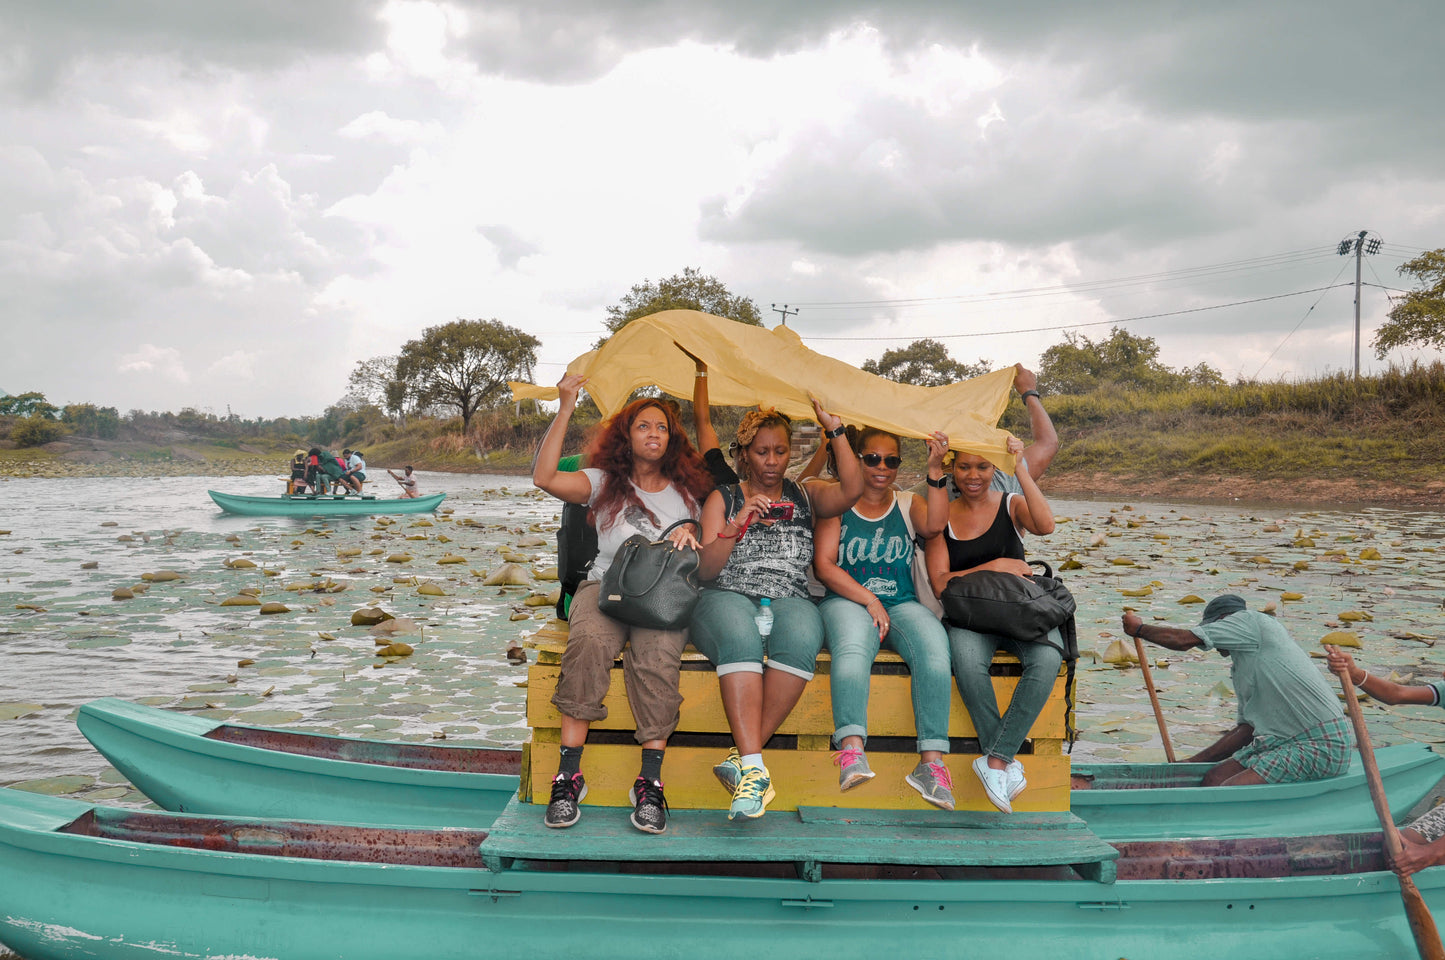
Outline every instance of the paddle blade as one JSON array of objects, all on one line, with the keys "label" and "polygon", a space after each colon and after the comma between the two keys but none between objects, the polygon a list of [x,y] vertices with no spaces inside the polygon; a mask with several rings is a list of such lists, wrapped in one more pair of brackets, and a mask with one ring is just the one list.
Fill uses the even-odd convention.
[{"label": "paddle blade", "polygon": [[1431,913],[1416,885],[1410,877],[1399,877],[1402,900],[1406,914],[1421,960],[1445,960],[1445,950]]}]

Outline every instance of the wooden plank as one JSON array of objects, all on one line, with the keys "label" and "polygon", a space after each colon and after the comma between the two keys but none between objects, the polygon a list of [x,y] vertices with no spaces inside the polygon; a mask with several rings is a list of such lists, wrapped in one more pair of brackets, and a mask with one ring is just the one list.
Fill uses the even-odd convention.
[{"label": "wooden plank", "polygon": [[[900,675],[874,675],[871,680],[868,713],[869,732],[872,737],[915,737],[909,677]],[[716,675],[711,671],[684,670],[679,685],[684,701],[680,711],[679,732],[725,732],[729,729],[718,692]],[[783,735],[830,734],[834,730],[829,679],[820,674],[806,687],[797,705],[778,731]],[[527,723],[534,728],[559,728],[561,715],[551,703],[560,668],[546,664],[535,664],[529,670],[527,694]],[[626,695],[621,668],[613,670],[612,681],[604,701],[609,716],[592,724],[595,729],[632,731],[636,726]],[[1062,740],[1065,734],[1064,678],[1059,678],[1032,731],[1036,737]],[[955,686],[951,690],[949,736],[976,739],[977,733]],[[1006,709],[1018,684],[1018,677],[994,676],[993,682],[1001,710]]]},{"label": "wooden plank", "polygon": [[1006,867],[1111,863],[1118,851],[1093,835],[1082,821],[1069,814],[1053,814],[1057,821],[1050,829],[1039,829],[1037,817],[1024,821],[1001,816],[942,842],[937,829],[905,822],[873,824],[865,831],[844,820],[804,821],[798,814],[775,810],[756,820],[728,821],[720,811],[672,810],[667,833],[656,838],[639,835],[623,810],[586,809],[579,823],[564,831],[545,828],[538,807],[513,802],[490,828],[482,850],[489,864],[511,858],[524,860],[643,861],[664,857],[671,862],[792,862],[807,879],[821,877],[820,863],[872,863]]},{"label": "wooden plank", "polygon": [[[918,763],[917,754],[873,751],[867,755],[877,777],[843,794],[837,790],[837,769],[827,751],[771,750],[764,754],[777,796],[769,811],[795,810],[800,805],[917,810],[933,810],[903,779]],[[725,757],[725,748],[672,746],[666,752],[662,774],[670,809],[726,809],[731,799],[714,777],[710,768]],[[588,785],[587,806],[628,806],[627,794],[640,768],[640,748],[633,744],[592,744],[587,745],[581,766]],[[1013,803],[1018,812],[1068,811],[1070,802],[1069,758],[1063,755],[1020,754],[1029,786]],[[993,811],[970,765],[976,754],[952,754],[944,761],[953,775],[953,790],[958,810]],[[545,804],[550,796],[550,781],[558,766],[558,744],[537,738],[532,744],[530,789],[535,805]]]}]

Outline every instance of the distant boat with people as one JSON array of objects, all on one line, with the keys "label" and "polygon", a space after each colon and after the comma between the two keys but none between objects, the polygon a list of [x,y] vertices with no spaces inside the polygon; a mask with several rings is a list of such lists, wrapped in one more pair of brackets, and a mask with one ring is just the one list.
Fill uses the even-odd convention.
[{"label": "distant boat with people", "polygon": [[381,498],[367,495],[311,494],[299,494],[275,496],[248,496],[209,490],[208,494],[223,511],[246,516],[339,516],[424,513],[435,511],[446,497],[445,493],[413,498]]}]

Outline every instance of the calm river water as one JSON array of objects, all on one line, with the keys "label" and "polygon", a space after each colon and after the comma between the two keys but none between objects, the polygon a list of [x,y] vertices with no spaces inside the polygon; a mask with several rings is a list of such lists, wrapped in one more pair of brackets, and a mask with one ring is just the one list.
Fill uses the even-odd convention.
[{"label": "calm river water", "polygon": [[[550,607],[527,607],[525,597],[555,588],[547,578],[505,590],[481,584],[509,553],[531,575],[553,565],[557,503],[533,490],[527,478],[425,473],[425,492],[446,491],[445,514],[335,520],[233,517],[214,507],[205,490],[270,495],[280,484],[272,478],[0,480],[0,784],[125,804],[145,802],[87,744],[73,725],[76,708],[106,695],[257,725],[290,725],[351,736],[515,745],[528,736],[522,717],[525,667],[508,663],[505,648],[540,627]],[[1074,756],[1089,759],[1163,759],[1139,671],[1107,663],[1123,602],[1156,619],[1192,624],[1201,608],[1186,599],[1236,591],[1260,608],[1271,604],[1297,639],[1312,650],[1329,630],[1352,627],[1365,644],[1360,656],[1373,672],[1402,677],[1439,676],[1445,663],[1445,552],[1438,551],[1440,514],[1386,509],[1338,510],[1060,501],[1053,505],[1062,522],[1052,538],[1030,542],[1030,554],[1058,563],[1071,555],[1083,565],[1065,574],[1079,602],[1081,739]],[[1212,654],[1178,655],[1156,650],[1156,674],[1176,742],[1186,749],[1205,745],[1232,722],[1235,707],[1226,662]],[[1377,744],[1406,740],[1445,743],[1445,715],[1440,709],[1368,707]],[[387,663],[376,656],[373,634],[349,623],[352,611],[373,604],[417,623],[413,656]],[[245,587],[288,605],[290,612],[264,617],[255,606],[221,606]],[[126,600],[112,600],[112,592],[167,569],[180,574]],[[437,583],[446,596],[421,595],[423,583]]]}]

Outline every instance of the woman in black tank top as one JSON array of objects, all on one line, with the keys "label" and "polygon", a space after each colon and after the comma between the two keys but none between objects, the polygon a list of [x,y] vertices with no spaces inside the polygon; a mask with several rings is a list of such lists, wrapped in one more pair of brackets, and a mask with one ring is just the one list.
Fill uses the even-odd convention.
[{"label": "woman in black tank top", "polygon": [[[1011,801],[1027,786],[1023,765],[1015,757],[1051,693],[1063,656],[1049,643],[1022,643],[953,626],[946,621],[955,680],[977,732],[981,753],[972,765],[990,801],[1003,812],[1012,812]],[[1042,536],[1053,532],[1054,522],[1050,506],[1029,474],[1027,462],[1019,457],[1017,476],[1024,493],[1007,495],[991,488],[995,466],[981,456],[958,453],[952,466],[959,497],[951,502],[945,531],[926,542],[926,557],[930,582],[936,594],[941,594],[950,580],[986,570],[1029,576],[1020,531]],[[988,670],[995,652],[1001,648],[1017,655],[1024,671],[1006,712],[1001,717]],[[1022,442],[1010,436],[1006,448],[1017,457],[1023,450]]]}]

